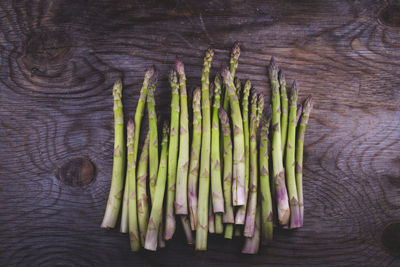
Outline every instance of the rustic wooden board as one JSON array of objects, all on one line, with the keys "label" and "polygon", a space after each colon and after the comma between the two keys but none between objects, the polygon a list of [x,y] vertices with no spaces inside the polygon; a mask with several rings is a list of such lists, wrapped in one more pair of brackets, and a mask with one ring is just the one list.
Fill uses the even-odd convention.
[{"label": "rustic wooden board", "polygon": [[[0,158],[0,266],[27,265],[38,266],[71,265],[119,266],[131,264],[150,265],[223,265],[240,266],[246,264],[267,265],[343,266],[347,265],[400,266],[400,5],[391,1],[208,1],[163,1],[53,1],[0,1]],[[170,93],[167,82],[167,74],[178,55],[186,63],[189,89],[199,85],[203,51],[210,46],[216,50],[212,73],[227,64],[231,46],[236,39],[242,43],[242,52],[238,73],[239,78],[250,78],[255,86],[269,98],[270,94],[266,76],[266,66],[271,56],[275,56],[281,67],[285,69],[289,80],[297,79],[300,86],[300,98],[312,93],[316,103],[307,131],[304,169],[305,211],[305,227],[295,231],[279,231],[273,244],[262,248],[257,256],[240,255],[241,240],[229,241],[211,236],[208,252],[198,253],[187,246],[180,230],[166,248],[154,254],[148,252],[130,253],[127,236],[100,228],[111,178],[113,125],[111,86],[118,77],[123,78],[125,112],[132,118],[145,69],[152,64],[158,69],[157,108],[161,120],[168,115]]]}]

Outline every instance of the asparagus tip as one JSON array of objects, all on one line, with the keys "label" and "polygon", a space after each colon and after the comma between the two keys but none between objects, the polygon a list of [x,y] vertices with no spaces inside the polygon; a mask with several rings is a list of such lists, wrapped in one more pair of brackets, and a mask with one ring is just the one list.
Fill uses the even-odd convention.
[{"label": "asparagus tip", "polygon": [[151,67],[147,69],[145,76],[145,79],[149,79],[154,75],[155,71],[155,67],[154,65],[152,66]]},{"label": "asparagus tip", "polygon": [[128,137],[131,133],[132,135],[134,131],[134,123],[132,119],[129,119],[128,124],[127,122],[127,127]]},{"label": "asparagus tip", "polygon": [[297,81],[295,80],[292,85],[291,87],[290,94],[290,100],[293,101],[295,99],[297,99],[298,91]]},{"label": "asparagus tip", "polygon": [[169,74],[169,77],[170,83],[176,84],[178,82],[177,75],[176,71],[175,70],[171,70]]},{"label": "asparagus tip", "polygon": [[277,80],[278,72],[278,68],[275,61],[275,59],[272,55],[268,69],[269,73],[272,80]]},{"label": "asparagus tip", "polygon": [[299,120],[302,113],[302,110],[303,108],[301,104],[300,103],[297,107],[296,116],[296,124],[297,124]]},{"label": "asparagus tip", "polygon": [[221,75],[227,84],[231,84],[233,82],[231,73],[230,72],[228,68],[227,67],[223,68],[223,69],[221,73]]},{"label": "asparagus tip", "polygon": [[181,75],[183,75],[185,71],[184,70],[184,63],[179,59],[177,59],[176,62],[176,71]]},{"label": "asparagus tip", "polygon": [[313,106],[312,97],[312,95],[309,95],[304,102],[303,107],[303,112],[304,114],[308,114],[310,113]]},{"label": "asparagus tip", "polygon": [[205,56],[205,61],[210,62],[211,62],[212,59],[214,55],[214,50],[212,48],[208,48],[206,51]]},{"label": "asparagus tip", "polygon": [[232,56],[237,59],[238,57],[239,59],[240,53],[240,43],[237,41],[235,41],[235,42],[232,49]]},{"label": "asparagus tip", "polygon": [[285,75],[282,69],[280,69],[278,74],[279,82],[279,83],[281,87],[286,87],[286,82]]}]

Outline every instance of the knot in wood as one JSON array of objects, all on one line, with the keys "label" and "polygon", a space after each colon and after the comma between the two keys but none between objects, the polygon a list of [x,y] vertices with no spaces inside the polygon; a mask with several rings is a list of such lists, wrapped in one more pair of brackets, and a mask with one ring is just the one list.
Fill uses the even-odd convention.
[{"label": "knot in wood", "polygon": [[85,157],[78,157],[69,160],[61,166],[58,170],[58,179],[63,183],[69,186],[74,187],[84,187],[92,183],[95,177],[95,167],[91,160]]},{"label": "knot in wood", "polygon": [[387,5],[379,11],[378,16],[378,21],[382,24],[386,26],[395,27],[400,27],[400,5]]}]

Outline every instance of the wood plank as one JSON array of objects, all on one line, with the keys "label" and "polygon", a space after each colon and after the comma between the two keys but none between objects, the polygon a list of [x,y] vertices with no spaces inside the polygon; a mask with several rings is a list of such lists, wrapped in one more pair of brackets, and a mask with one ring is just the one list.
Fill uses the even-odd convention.
[{"label": "wood plank", "polygon": [[[153,1],[9,1],[0,2],[0,222],[0,266],[25,265],[172,265],[279,265],[334,266],[353,265],[398,266],[400,251],[400,156],[400,56],[399,5],[394,2],[360,1],[216,1],[167,1],[160,3]],[[158,71],[156,98],[160,121],[168,117],[170,96],[167,75],[177,56],[186,63],[189,90],[199,85],[203,53],[208,46],[214,47],[216,53],[212,71],[213,75],[228,62],[229,50],[236,39],[243,45],[237,76],[243,79],[251,79],[256,88],[270,98],[266,67],[271,56],[275,56],[290,81],[296,79],[300,86],[300,99],[312,93],[316,104],[307,130],[304,168],[305,227],[295,231],[278,231],[271,246],[261,248],[257,256],[240,255],[241,240],[228,241],[218,237],[210,236],[209,251],[198,254],[185,244],[183,232],[179,229],[175,238],[156,254],[147,252],[131,253],[127,236],[100,228],[111,178],[113,125],[111,86],[121,76],[124,84],[124,106],[127,117],[133,117],[144,72],[148,66],[155,65]]]}]

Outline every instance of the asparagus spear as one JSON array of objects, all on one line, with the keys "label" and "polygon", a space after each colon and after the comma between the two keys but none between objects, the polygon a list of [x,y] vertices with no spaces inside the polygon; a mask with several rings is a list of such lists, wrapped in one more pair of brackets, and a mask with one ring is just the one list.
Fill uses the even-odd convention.
[{"label": "asparagus spear", "polygon": [[193,122],[192,143],[191,150],[189,171],[188,182],[188,199],[191,228],[193,231],[196,230],[197,216],[197,187],[199,171],[199,164],[201,144],[202,119],[201,110],[201,92],[200,88],[196,88],[193,93],[193,99],[192,103],[193,109]]},{"label": "asparagus spear", "polygon": [[244,134],[245,156],[245,181],[246,199],[246,203],[238,209],[235,219],[235,224],[245,224],[245,218],[247,206],[248,192],[249,182],[250,178],[250,147],[249,128],[248,99],[250,94],[251,84],[250,80],[247,80],[244,86],[242,100],[242,110],[243,124]]},{"label": "asparagus spear", "polygon": [[254,236],[245,238],[245,240],[244,245],[242,249],[242,253],[247,254],[257,254],[259,249],[260,239],[260,218],[261,220],[260,212],[261,214],[260,209],[259,204],[257,207],[255,219],[255,225]]},{"label": "asparagus spear", "polygon": [[290,202],[289,201],[291,213],[290,220],[290,228],[296,228],[300,227],[300,217],[299,204],[297,190],[296,186],[295,169],[295,152],[296,130],[297,123],[296,118],[297,104],[298,90],[296,82],[294,82],[291,88],[290,96],[289,111],[289,121],[287,141],[286,154],[285,160],[286,174],[286,182],[288,187],[288,191]]},{"label": "asparagus spear", "polygon": [[191,245],[193,244],[194,240],[189,219],[187,215],[182,215],[181,217],[180,215],[182,225],[186,238],[188,244]]},{"label": "asparagus spear", "polygon": [[189,164],[189,134],[188,117],[187,96],[186,83],[186,79],[183,62],[177,59],[176,63],[176,67],[179,78],[180,96],[180,122],[179,145],[179,150],[178,165],[176,181],[175,213],[180,215],[184,215],[188,214],[187,201],[187,184]]},{"label": "asparagus spear", "polygon": [[220,213],[216,213],[215,216],[215,233],[218,234],[222,234],[224,229],[222,219],[222,214]]},{"label": "asparagus spear", "polygon": [[239,100],[240,103],[241,93],[242,88],[241,85],[241,80],[237,77],[234,78],[235,91],[237,96],[238,96]]},{"label": "asparagus spear", "polygon": [[276,198],[278,214],[278,219],[280,224],[284,225],[288,224],[290,213],[288,198],[285,182],[285,177],[282,158],[281,140],[280,127],[280,119],[281,115],[280,100],[278,82],[278,69],[276,65],[273,56],[268,67],[272,91],[272,130],[273,134],[272,143],[272,151],[273,173],[274,180],[276,193]]},{"label": "asparagus spear", "polygon": [[[240,54],[240,46],[239,42],[235,42],[232,49],[230,60],[230,67],[229,69],[232,77],[232,81],[234,79],[238,65],[238,62]],[[225,91],[223,105],[224,110],[228,112],[229,106],[229,101],[228,92],[225,87]]]},{"label": "asparagus spear", "polygon": [[145,140],[139,159],[137,173],[137,209],[139,225],[140,239],[141,245],[144,246],[149,216],[149,209],[148,202],[147,189],[146,182],[148,174],[149,140],[149,133],[148,133]]},{"label": "asparagus spear", "polygon": [[214,99],[212,117],[211,140],[211,187],[213,207],[213,213],[224,213],[224,197],[222,189],[221,172],[220,150],[220,146],[219,125],[219,121],[218,114],[220,106],[220,102],[221,80],[221,79],[218,73],[215,77],[214,85]]},{"label": "asparagus spear", "polygon": [[255,223],[257,200],[257,189],[258,185],[257,182],[258,178],[257,155],[257,141],[256,137],[257,131],[257,102],[258,98],[257,91],[253,90],[251,98],[250,126],[250,175],[249,196],[247,206],[247,211],[245,225],[243,235],[246,237],[252,237],[254,234]]},{"label": "asparagus spear", "polygon": [[127,127],[127,151],[128,149],[127,166],[126,178],[128,181],[129,194],[128,201],[128,225],[130,241],[131,251],[138,251],[140,248],[140,244],[138,224],[137,204],[136,193],[136,178],[134,173],[135,169],[133,166],[134,162],[133,160],[134,132],[134,125],[132,120],[129,120]]},{"label": "asparagus spear", "polygon": [[[117,220],[120,208],[121,202],[121,196],[124,177],[125,165],[125,154],[124,131],[124,123],[122,99],[122,83],[119,79],[114,85],[113,90],[114,105],[113,109],[114,113],[114,148],[113,165],[112,178],[110,190],[105,213],[101,226],[103,228],[114,228]],[[127,185],[126,188],[127,191]]]},{"label": "asparagus spear", "polygon": [[221,128],[223,136],[223,157],[224,163],[223,168],[223,172],[224,184],[223,182],[224,195],[225,211],[223,215],[223,223],[234,223],[234,215],[232,201],[232,145],[230,125],[229,119],[227,114],[222,107],[219,111],[219,117],[221,124]]},{"label": "asparagus spear", "polygon": [[207,249],[208,211],[209,188],[210,178],[210,145],[211,141],[210,112],[209,85],[209,73],[214,52],[212,49],[208,49],[205,55],[202,76],[202,95],[201,99],[202,103],[202,131],[201,156],[199,178],[199,189],[198,210],[198,214],[196,230],[196,250],[205,250]]},{"label": "asparagus spear", "polygon": [[147,98],[148,122],[149,120],[149,133],[150,137],[149,144],[150,142],[149,151],[149,179],[150,195],[153,202],[155,188],[158,169],[158,160],[159,162],[158,153],[158,138],[157,119],[156,115],[154,95],[155,87],[154,83],[151,83],[148,93]]},{"label": "asparagus spear", "polygon": [[163,136],[161,146],[161,154],[159,164],[155,190],[154,195],[154,200],[152,204],[152,207],[148,226],[147,231],[145,244],[144,248],[148,250],[153,250],[154,252],[157,248],[157,241],[159,230],[160,225],[162,220],[162,212],[164,196],[166,183],[167,169],[168,147],[168,138],[169,128],[166,122],[163,127]]},{"label": "asparagus spear", "polygon": [[[141,125],[141,121],[143,116],[145,104],[148,92],[148,88],[150,80],[154,73],[154,67],[151,67],[146,71],[138,102],[136,109],[134,120],[135,129],[134,138],[133,156],[134,168],[134,175],[136,175],[136,164],[139,142],[140,131]],[[125,183],[125,187],[124,191],[122,212],[121,219],[121,223],[120,232],[124,233],[128,233],[128,182],[126,179]]]},{"label": "asparagus spear", "polygon": [[208,218],[208,229],[209,233],[215,233],[215,216],[212,210],[212,198],[210,194],[209,201]]},{"label": "asparagus spear", "polygon": [[234,228],[232,223],[229,223],[225,224],[225,227],[224,238],[228,239],[232,239],[233,237],[233,230]]},{"label": "asparagus spear", "polygon": [[300,218],[299,226],[302,227],[303,225],[304,210],[303,191],[302,181],[303,159],[303,152],[305,132],[306,128],[312,108],[313,102],[312,104],[312,99],[311,94],[305,101],[303,105],[303,109],[302,114],[298,128],[297,138],[296,151],[296,183],[298,192],[300,212],[299,220]]},{"label": "asparagus spear", "polygon": [[257,106],[256,123],[256,127],[258,130],[259,125],[264,109],[264,98],[263,94],[259,93],[258,96],[257,102]]},{"label": "asparagus spear", "polygon": [[169,147],[168,158],[168,183],[167,192],[166,215],[166,220],[164,237],[166,241],[167,240],[171,239],[175,231],[176,227],[176,223],[174,211],[175,191],[176,182],[177,164],[178,153],[179,139],[179,132],[178,134],[179,124],[180,109],[179,100],[179,88],[177,74],[175,71],[171,71],[169,76],[169,80],[172,91],[171,108],[170,133]]},{"label": "asparagus spear", "polygon": [[273,218],[272,201],[270,184],[269,179],[269,165],[268,167],[269,159],[268,140],[270,121],[271,119],[269,113],[268,116],[263,120],[261,128],[260,140],[259,153],[259,160],[260,182],[260,189],[261,211],[262,244],[265,245],[272,241],[273,235]]},{"label": "asparagus spear", "polygon": [[245,149],[244,144],[243,123],[238,98],[235,92],[232,77],[228,69],[224,69],[222,73],[226,86],[228,93],[231,111],[233,134],[233,182],[232,186],[233,194],[233,206],[239,206],[246,204],[245,183]]},{"label": "asparagus spear", "polygon": [[280,96],[281,102],[281,113],[282,111],[281,118],[281,147],[283,152],[282,155],[284,157],[287,138],[288,126],[288,98],[286,88],[286,83],[285,76],[282,70],[280,70],[279,73]]}]

